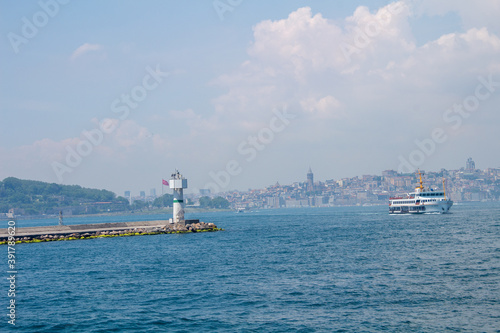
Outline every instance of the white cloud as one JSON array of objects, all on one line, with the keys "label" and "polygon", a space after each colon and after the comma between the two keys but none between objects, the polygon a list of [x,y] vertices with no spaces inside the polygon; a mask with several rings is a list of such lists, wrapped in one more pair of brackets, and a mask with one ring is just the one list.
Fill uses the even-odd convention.
[{"label": "white cloud", "polygon": [[102,45],[96,44],[84,43],[84,44],[78,47],[72,54],[70,58],[73,61],[87,53],[100,50],[103,48]]},{"label": "white cloud", "polygon": [[[312,15],[312,10],[308,7],[301,8],[289,15],[287,19],[261,22],[254,27],[254,41],[249,50],[249,55],[253,57],[255,61],[271,66],[275,69],[293,73],[296,80],[301,81],[312,72],[316,72],[331,69],[337,72],[348,71],[358,66],[366,60],[369,64],[387,57],[393,58],[401,53],[406,54],[415,48],[407,20],[409,9],[401,2],[396,2],[380,9],[372,14],[367,7],[360,7],[340,25],[325,18],[320,14]],[[378,57],[372,57],[375,53]]]},{"label": "white cloud", "polygon": [[323,97],[318,99],[311,97],[305,99],[300,102],[301,107],[312,115],[320,119],[324,119],[337,118],[342,116],[344,112],[337,112],[340,106],[340,102],[334,97],[330,95]]}]

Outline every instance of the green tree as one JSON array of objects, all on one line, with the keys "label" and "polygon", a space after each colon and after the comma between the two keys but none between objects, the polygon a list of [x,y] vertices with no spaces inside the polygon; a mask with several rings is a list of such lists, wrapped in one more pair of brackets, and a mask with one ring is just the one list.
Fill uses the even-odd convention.
[{"label": "green tree", "polygon": [[211,200],[211,207],[221,209],[227,209],[230,205],[229,201],[226,199],[219,196]]},{"label": "green tree", "polygon": [[[123,200],[118,200],[113,192],[105,190],[83,188],[77,185],[62,185],[54,183],[48,183],[37,181],[25,180],[9,177],[0,182],[0,212],[6,212],[11,208],[15,208],[24,209],[27,214],[33,214],[52,213],[58,211],[62,207],[66,207],[71,206],[75,212],[75,206],[83,207],[80,213],[89,213],[113,209],[125,210],[129,209],[128,204],[124,204]],[[112,202],[108,205],[99,205],[95,206],[91,209],[88,205],[80,206],[82,204],[94,202]]]},{"label": "green tree", "polygon": [[199,198],[200,207],[204,208],[211,207],[211,201],[210,197],[206,196],[204,196]]},{"label": "green tree", "polygon": [[137,200],[133,202],[131,206],[131,209],[136,210],[140,210],[144,208],[148,205],[146,202],[139,200]]},{"label": "green tree", "polygon": [[227,209],[230,205],[229,201],[221,197],[220,196],[213,199],[207,196],[204,196],[199,199],[200,205],[200,207],[205,208]]},{"label": "green tree", "polygon": [[155,207],[160,207],[158,208],[167,207],[171,207],[173,202],[173,195],[171,194],[164,194],[163,196],[159,197],[154,200],[152,205]]}]

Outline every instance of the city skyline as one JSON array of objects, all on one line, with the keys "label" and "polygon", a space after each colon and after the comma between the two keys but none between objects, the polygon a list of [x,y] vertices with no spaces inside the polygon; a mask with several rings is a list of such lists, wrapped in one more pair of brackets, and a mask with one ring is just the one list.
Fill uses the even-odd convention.
[{"label": "city skyline", "polygon": [[135,193],[161,187],[159,182],[177,168],[190,179],[189,194],[208,188],[215,192],[265,187],[276,182],[291,183],[310,166],[316,179],[352,177],[391,169],[399,171],[454,169],[471,155],[479,168],[499,166],[497,125],[500,119],[496,106],[500,105],[500,25],[496,13],[500,12],[500,3],[486,0],[472,3],[447,0],[437,3],[427,0],[389,1],[341,1],[297,0],[279,3],[257,1],[188,3],[156,0],[145,3],[110,1],[71,2],[59,0],[30,1],[0,3],[0,52],[3,62],[0,95],[0,178],[12,177],[111,190],[121,196],[127,189]]},{"label": "city skyline", "polygon": [[[394,174],[400,176],[407,175],[408,173],[399,173],[394,169],[383,170],[377,173],[371,174],[355,175],[351,177],[347,176],[342,176],[338,178],[327,177],[319,180],[315,180],[314,172],[310,166],[302,179],[297,178],[288,183],[282,183],[278,180],[273,183],[267,184],[259,188],[258,187],[243,189],[227,189],[227,191],[217,192],[211,192],[207,189],[201,189],[197,192],[189,191],[189,187],[186,191],[188,195],[201,196],[212,196],[225,193],[229,193],[235,191],[240,192],[244,192],[262,189],[271,187],[277,184],[285,186],[289,186],[295,184],[304,184],[307,191],[313,191],[315,184],[324,183],[328,181],[340,181],[352,178],[369,176],[372,177],[384,176],[386,174]],[[428,173],[438,173],[443,170],[450,171],[459,171],[463,170],[465,172],[484,171],[489,169],[500,170],[500,168],[488,167],[480,169],[475,167],[475,161],[470,157],[464,161],[463,166],[458,166],[452,169],[429,170],[418,169],[424,176]],[[136,194],[145,191],[143,190],[138,190],[134,195],[134,191],[126,190],[124,192],[124,197],[129,198],[138,198],[142,196]],[[152,187],[149,189],[151,194],[154,190],[156,194],[156,188]],[[150,198],[161,196],[159,195],[154,195],[150,194]],[[166,194],[170,194],[169,189],[163,193]],[[416,176],[417,172],[409,173]],[[114,192],[119,196],[122,194]]]}]

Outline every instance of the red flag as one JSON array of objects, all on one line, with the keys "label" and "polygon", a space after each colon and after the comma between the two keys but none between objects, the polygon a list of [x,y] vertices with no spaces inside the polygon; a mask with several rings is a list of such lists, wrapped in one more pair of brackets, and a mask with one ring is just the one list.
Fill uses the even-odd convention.
[{"label": "red flag", "polygon": [[169,184],[166,180],[162,179],[162,184],[168,186],[169,186]]}]

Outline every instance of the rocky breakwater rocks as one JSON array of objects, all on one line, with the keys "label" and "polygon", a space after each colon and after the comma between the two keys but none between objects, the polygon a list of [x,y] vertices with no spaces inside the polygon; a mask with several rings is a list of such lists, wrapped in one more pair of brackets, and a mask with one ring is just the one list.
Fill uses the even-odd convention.
[{"label": "rocky breakwater rocks", "polygon": [[185,227],[187,231],[195,232],[212,231],[213,229],[217,229],[217,227],[212,223],[208,223],[201,222],[197,223],[189,224]]},{"label": "rocky breakwater rocks", "polygon": [[[200,222],[186,225],[182,224],[169,224],[161,226],[149,226],[116,230],[100,230],[89,232],[58,233],[15,237],[17,243],[32,243],[67,240],[88,239],[127,236],[154,235],[161,234],[209,232],[224,230],[211,223]],[[0,245],[7,244],[8,239],[0,236]]]}]

